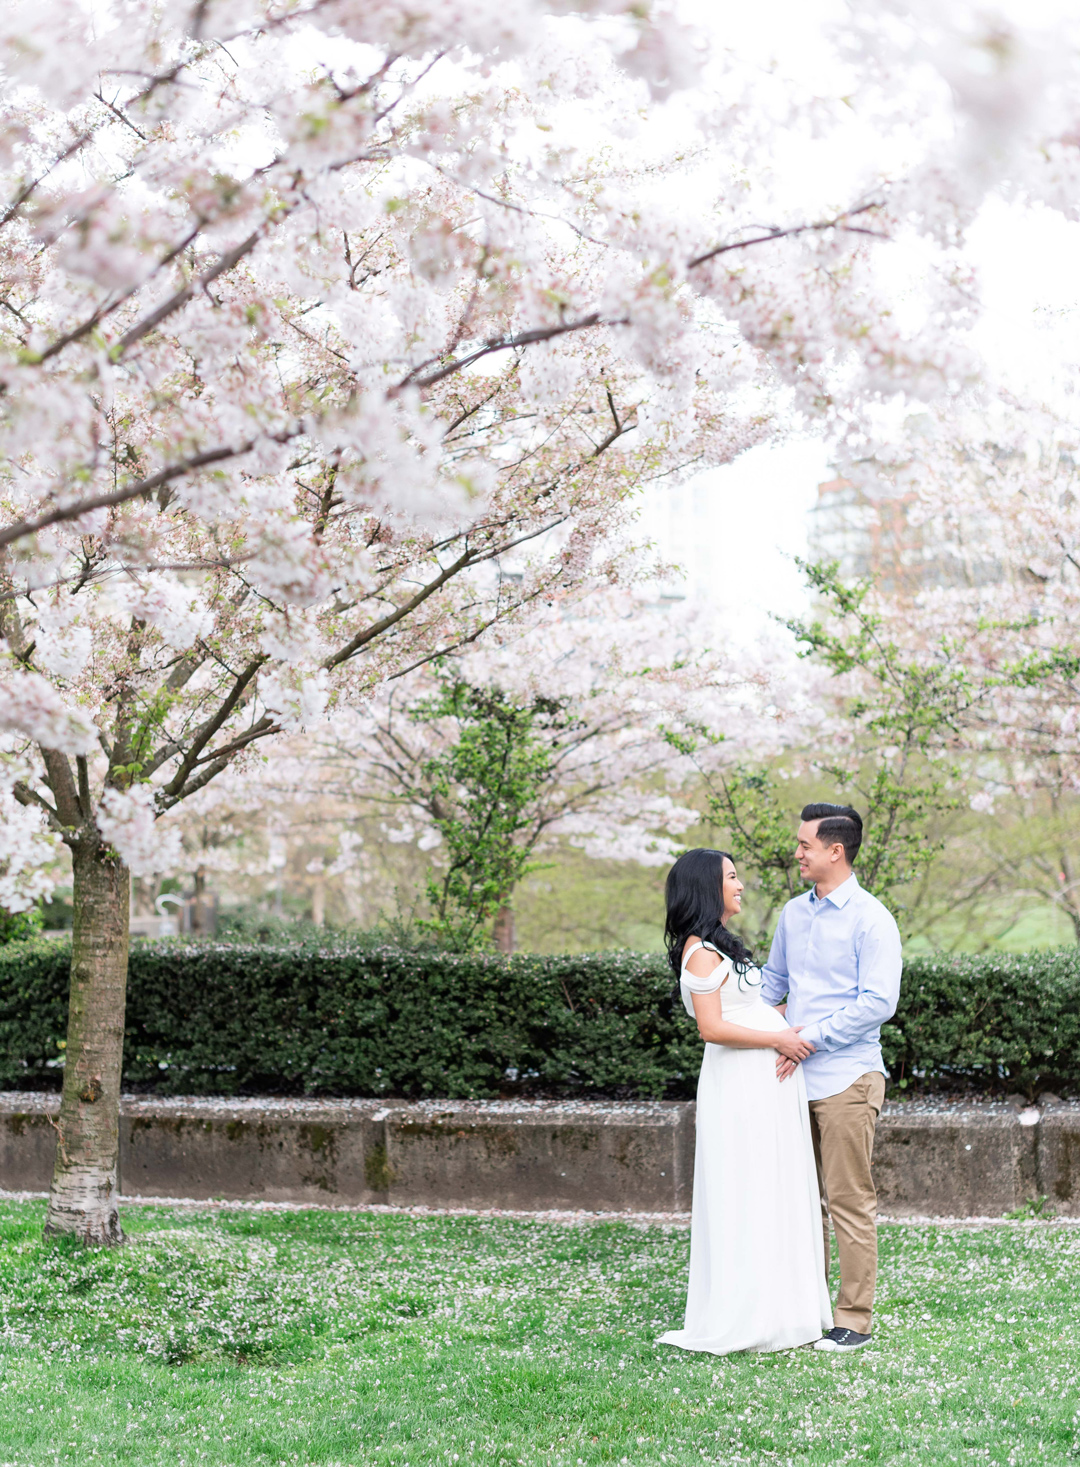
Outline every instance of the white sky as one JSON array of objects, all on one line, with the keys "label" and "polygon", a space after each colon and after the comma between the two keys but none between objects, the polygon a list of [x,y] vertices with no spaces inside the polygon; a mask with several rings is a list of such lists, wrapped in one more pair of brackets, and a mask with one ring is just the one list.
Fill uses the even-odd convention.
[{"label": "white sky", "polygon": [[[807,597],[791,557],[807,553],[808,513],[817,500],[817,484],[834,477],[826,442],[808,437],[751,450],[730,465],[704,473],[680,489],[656,491],[641,521],[665,558],[683,565],[685,594],[704,597],[720,606],[738,641],[752,641],[769,620],[769,614],[790,615],[807,606]],[[992,201],[971,232],[969,254],[980,272],[984,310],[975,337],[980,350],[994,367],[1028,397],[1056,399],[1076,357],[1080,319],[1080,226],[1046,209],[1028,210]]]},{"label": "white sky", "polygon": [[733,463],[701,474],[677,489],[656,490],[648,502],[641,524],[664,558],[682,566],[685,577],[671,588],[710,601],[721,609],[726,629],[736,643],[752,642],[768,622],[770,613],[783,616],[797,613],[807,602],[793,556],[807,553],[808,512],[817,499],[817,484],[832,477],[826,445],[812,439],[799,439],[775,446],[763,445],[746,453]]},{"label": "white sky", "polygon": [[[716,603],[736,642],[752,641],[767,624],[769,613],[788,615],[807,605],[792,555],[806,553],[808,513],[817,498],[817,484],[834,476],[826,443],[804,439],[752,450],[729,466],[703,474],[686,487],[651,495],[641,522],[664,556],[685,566],[685,593]],[[974,341],[996,375],[1027,397],[1060,403],[1080,367],[1080,227],[1050,211],[991,201],[970,231],[967,254],[979,275],[984,310]],[[685,0],[686,10],[723,45],[775,67],[796,86],[828,93],[839,72],[824,38],[829,19],[842,10],[845,0],[757,0],[754,5],[716,7],[714,0]],[[838,205],[855,196],[857,181],[874,162],[872,139],[855,127],[840,150],[808,156],[805,144],[794,143],[790,166],[808,202],[834,194]],[[1012,0],[1034,22],[1053,24],[1076,0]]]}]

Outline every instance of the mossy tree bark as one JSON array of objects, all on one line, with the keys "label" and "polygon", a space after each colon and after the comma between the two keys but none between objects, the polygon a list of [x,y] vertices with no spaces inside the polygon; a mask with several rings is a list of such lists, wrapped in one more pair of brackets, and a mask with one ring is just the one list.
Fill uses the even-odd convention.
[{"label": "mossy tree bark", "polygon": [[84,826],[83,839],[73,843],[74,916],[69,1013],[63,1090],[58,1129],[56,1161],[45,1227],[46,1233],[74,1235],[87,1245],[106,1246],[124,1241],[118,1213],[119,1102],[124,1033],[129,931],[129,873],[125,864]]}]

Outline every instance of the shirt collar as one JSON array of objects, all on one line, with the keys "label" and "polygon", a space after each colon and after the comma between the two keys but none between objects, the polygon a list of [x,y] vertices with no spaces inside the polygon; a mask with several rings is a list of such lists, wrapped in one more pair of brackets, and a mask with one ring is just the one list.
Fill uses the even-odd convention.
[{"label": "shirt collar", "polygon": [[827,900],[841,910],[860,887],[854,871],[847,880],[823,898],[819,898],[814,887],[810,888],[810,900],[812,905],[817,905]]}]

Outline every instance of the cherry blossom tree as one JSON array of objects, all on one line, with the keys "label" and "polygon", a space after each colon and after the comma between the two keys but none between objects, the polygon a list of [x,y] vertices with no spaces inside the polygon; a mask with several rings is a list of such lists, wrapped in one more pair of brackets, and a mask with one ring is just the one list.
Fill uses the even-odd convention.
[{"label": "cherry blossom tree", "polygon": [[[494,909],[472,914],[478,923],[495,915],[495,938],[504,951],[514,948],[512,890],[530,859],[541,859],[564,839],[594,857],[666,865],[698,811],[685,798],[692,765],[674,755],[666,733],[701,715],[707,702],[713,721],[739,725],[739,706],[758,691],[759,673],[729,666],[706,648],[712,631],[705,616],[649,603],[647,587],[636,591],[605,592],[552,610],[525,633],[499,629],[480,646],[400,682],[390,682],[364,709],[344,710],[307,742],[304,758],[296,764],[301,790],[319,791],[356,819],[369,812],[378,814],[393,841],[413,843],[433,861],[432,891],[442,893],[454,854],[443,850],[450,829],[457,830],[460,800],[447,785],[447,771],[461,762],[463,747],[489,726],[498,744],[527,767],[507,842],[522,869],[502,883]],[[500,786],[470,783],[466,800],[477,821],[507,800]]]},{"label": "cherry blossom tree", "polygon": [[1077,738],[1080,668],[1076,650],[1080,629],[1080,519],[1077,514],[1079,435],[1073,424],[1043,404],[1006,399],[993,408],[968,400],[907,423],[853,472],[885,480],[905,494],[908,529],[934,551],[929,571],[906,592],[878,598],[893,633],[910,649],[929,647],[944,625],[974,698],[957,731],[957,748],[964,756],[968,802],[976,813],[995,817],[995,835],[972,868],[966,899],[980,902],[999,891],[1014,902],[1028,893],[1060,909],[1080,934],[1080,855],[1074,835],[1073,805],[1080,790],[1080,743]]},{"label": "cherry blossom tree", "polygon": [[544,140],[548,117],[580,96],[598,118],[617,96],[630,119],[674,53],[637,9],[603,5],[626,69],[615,69],[610,36],[563,43],[543,4],[436,10],[419,21],[393,5],[200,5],[161,12],[133,2],[95,13],[60,3],[8,11],[0,38],[12,83],[1,125],[8,191],[0,228],[4,265],[2,368],[4,726],[9,731],[7,863],[13,905],[33,899],[50,838],[70,848],[74,877],[72,993],[56,1170],[46,1227],[100,1243],[117,1241],[116,1154],[130,875],[168,868],[178,855],[177,831],[157,822],[270,737],[317,721],[332,700],[361,698],[392,675],[473,642],[489,628],[580,584],[634,575],[625,531],[640,484],[734,454],[769,431],[764,365],[720,320],[700,318],[658,266],[658,245],[633,223],[630,169],[619,170],[609,203],[594,164]]},{"label": "cherry blossom tree", "polygon": [[[776,744],[777,713],[765,714],[776,678],[792,672],[793,657],[772,665],[764,654],[737,661],[708,649],[722,640],[722,628],[708,608],[658,598],[655,584],[557,600],[526,629],[501,623],[476,645],[388,683],[357,708],[339,703],[320,727],[277,741],[266,764],[234,767],[187,802],[180,818],[187,871],[202,866],[235,883],[267,883],[273,862],[288,858],[291,886],[310,885],[313,915],[320,921],[327,882],[375,882],[388,851],[416,858],[395,861],[395,884],[423,888],[430,867],[436,880],[444,864],[444,819],[453,820],[455,801],[442,790],[444,767],[470,729],[487,721],[489,701],[511,726],[505,744],[510,755],[527,746],[541,757],[509,838],[523,861],[549,858],[564,841],[599,859],[663,866],[699,813],[693,796],[698,764],[674,753],[669,735],[703,721],[730,730],[730,744],[760,752]],[[513,946],[513,911],[508,899],[494,924],[500,946]],[[387,893],[373,890],[362,919],[370,923],[384,910]],[[442,706],[459,694],[461,710]],[[501,791],[485,788],[486,795],[498,803]],[[721,758],[721,743],[704,752]]]},{"label": "cherry blossom tree", "polygon": [[[1048,198],[1072,164],[1065,77],[1030,111],[1010,115],[973,188],[958,189],[979,98],[957,86],[947,102],[916,23],[885,28],[856,11],[860,104],[874,125],[905,139],[893,169],[871,168],[844,199],[781,200],[768,160],[796,130],[845,136],[844,94],[777,99],[775,78],[718,56],[702,93],[686,93],[706,55],[676,17],[621,0],[487,0],[411,9],[394,0],[199,0],[157,8],[140,1],[19,0],[0,16],[5,95],[0,107],[0,503],[4,871],[9,906],[32,901],[56,841],[70,848],[75,888],[70,1028],[48,1228],[99,1243],[117,1242],[116,1155],[130,876],[168,868],[179,847],[167,817],[266,741],[316,723],[331,704],[357,705],[393,677],[466,646],[576,587],[633,579],[632,497],[643,484],[729,458],[772,431],[778,402],[843,432],[860,400],[948,391],[978,369],[964,342],[972,285],[955,256],[956,233],[1005,168],[1058,139],[1039,185]],[[921,264],[918,303],[897,314],[883,240],[922,237],[931,223],[936,254]],[[902,84],[893,98],[876,65],[890,46]],[[936,103],[916,125],[895,115],[924,92]],[[969,49],[998,55],[974,19]]]}]

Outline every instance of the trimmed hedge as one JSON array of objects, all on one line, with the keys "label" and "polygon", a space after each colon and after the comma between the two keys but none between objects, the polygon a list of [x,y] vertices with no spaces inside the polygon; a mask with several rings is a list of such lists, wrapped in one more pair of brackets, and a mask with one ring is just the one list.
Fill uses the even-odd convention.
[{"label": "trimmed hedge", "polygon": [[[700,1063],[700,1041],[682,1011],[674,1012],[671,975],[657,957],[623,953],[551,957],[457,954],[330,943],[321,947],[165,942],[133,942],[130,956],[124,1085],[161,1094],[270,1093],[325,1095],[489,1097],[510,1091],[587,1096],[692,1096]],[[67,944],[40,941],[0,948],[0,1085],[29,1088],[59,1084],[70,954]]]},{"label": "trimmed hedge", "polygon": [[[166,942],[135,942],[131,950],[124,1085],[161,1094],[286,1094],[469,1098],[511,1093],[590,1098],[692,1098],[702,1049],[693,1025],[674,998],[670,972],[659,955],[619,952],[556,956],[455,954],[353,945],[252,946]],[[912,958],[906,963],[900,1010],[883,1035],[884,1053],[896,1084],[989,1090],[1080,1091],[1080,949],[1022,955],[970,955]],[[65,943],[39,940],[0,947],[0,1088],[50,1088],[60,1085],[70,950]]]},{"label": "trimmed hedge", "polygon": [[959,1088],[1022,1092],[1032,1098],[1045,1089],[1063,1095],[1080,1092],[1080,947],[1026,953],[952,954],[910,958],[905,961],[900,1003],[893,1021],[882,1029],[882,1048],[894,1083],[924,1085],[928,1082]]}]

